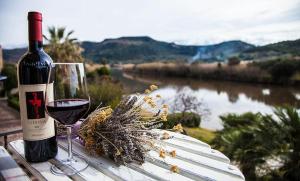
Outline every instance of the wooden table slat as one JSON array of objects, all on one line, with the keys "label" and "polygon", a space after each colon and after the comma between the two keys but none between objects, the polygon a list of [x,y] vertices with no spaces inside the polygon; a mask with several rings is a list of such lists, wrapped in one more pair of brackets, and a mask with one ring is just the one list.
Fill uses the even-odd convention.
[{"label": "wooden table slat", "polygon": [[0,180],[5,180],[28,181],[30,180],[28,176],[26,174],[19,166],[16,162],[7,151],[4,147],[0,146]]},{"label": "wooden table slat", "polygon": [[[171,172],[170,167],[166,168],[163,168],[149,162],[145,162],[145,163],[141,165],[133,164],[128,164],[127,167],[132,169],[142,174],[144,174],[148,176],[152,179],[157,180],[190,180],[188,178],[176,173]],[[84,150],[82,146],[75,142],[74,146],[75,146],[77,151],[80,150],[82,154],[83,152],[84,154]],[[66,144],[66,142],[60,142],[60,144]],[[149,178],[143,178],[143,180],[149,180]],[[96,157],[95,159],[100,159]],[[110,163],[113,164],[114,166],[114,163]],[[132,180],[132,178],[129,179]],[[92,156],[87,156],[90,157]],[[136,179],[138,178],[133,178]]]},{"label": "wooden table slat", "polygon": [[[132,163],[125,166],[118,166],[111,160],[105,157],[99,156],[92,156],[87,153],[82,145],[78,143],[78,140],[74,140],[73,148],[73,152],[81,157],[83,157],[88,161],[90,165],[87,169],[73,177],[61,176],[53,175],[50,171],[50,166],[54,164],[58,159],[67,157],[67,144],[66,140],[59,140],[59,152],[57,158],[43,163],[33,164],[25,163],[25,166],[29,168],[28,170],[42,179],[60,180],[115,180],[119,181],[128,180],[178,180],[182,181],[199,180],[205,180],[209,181],[214,180],[222,180],[238,181],[245,180],[244,176],[237,167],[230,164],[230,160],[225,155],[218,151],[213,149],[207,144],[198,140],[185,135],[162,130],[154,130],[154,132],[159,133],[161,137],[166,131],[172,137],[169,139],[159,141],[159,145],[168,152],[176,150],[176,157],[167,156],[162,159],[157,151],[151,150],[147,153],[145,163],[141,165]],[[24,155],[23,144],[22,140],[12,141],[9,145],[13,151],[25,162]],[[174,173],[169,169],[175,165],[179,167],[179,173]]]}]

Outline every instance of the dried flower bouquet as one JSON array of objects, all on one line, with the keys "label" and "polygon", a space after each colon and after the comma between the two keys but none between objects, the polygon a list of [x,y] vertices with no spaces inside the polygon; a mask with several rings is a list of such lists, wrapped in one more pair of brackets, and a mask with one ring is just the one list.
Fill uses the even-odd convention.
[{"label": "dried flower bouquet", "polygon": [[[167,121],[168,107],[167,105],[158,106],[156,101],[162,97],[160,95],[152,96],[149,94],[158,88],[156,87],[158,86],[152,85],[146,90],[144,95],[137,94],[133,95],[125,96],[114,110],[109,107],[98,108],[88,116],[85,122],[83,122],[79,130],[79,137],[84,140],[85,147],[90,154],[101,155],[105,155],[114,160],[118,164],[124,164],[132,162],[142,164],[145,160],[145,155],[149,148],[158,151],[159,154],[164,156],[162,149],[156,145],[160,145],[160,141],[158,139],[159,135],[151,131],[151,129],[159,127],[162,125],[162,121]],[[175,151],[169,155],[175,156],[176,152]],[[181,129],[180,124],[177,129]]]}]

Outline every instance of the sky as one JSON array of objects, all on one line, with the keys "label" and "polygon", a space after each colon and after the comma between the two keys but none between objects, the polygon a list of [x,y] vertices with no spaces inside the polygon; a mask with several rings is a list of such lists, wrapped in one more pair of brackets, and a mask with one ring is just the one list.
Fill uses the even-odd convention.
[{"label": "sky", "polygon": [[52,26],[63,26],[70,30],[75,30],[74,36],[81,41],[101,41],[107,38],[115,38],[125,36],[149,36],[157,40],[177,43],[187,45],[201,45],[219,43],[223,41],[234,40],[240,40],[257,45],[262,45],[287,40],[294,40],[300,38],[300,0],[105,0],[0,0],[0,44],[5,48],[10,48],[23,47],[27,45],[27,11],[40,11],[43,15],[43,33],[47,35],[47,27]]}]

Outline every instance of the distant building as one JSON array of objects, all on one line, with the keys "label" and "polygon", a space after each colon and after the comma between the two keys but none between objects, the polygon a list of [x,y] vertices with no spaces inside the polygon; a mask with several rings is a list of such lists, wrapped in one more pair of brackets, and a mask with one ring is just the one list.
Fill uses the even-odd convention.
[{"label": "distant building", "polygon": [[3,59],[2,48],[0,44],[0,73],[2,71],[3,65]]}]

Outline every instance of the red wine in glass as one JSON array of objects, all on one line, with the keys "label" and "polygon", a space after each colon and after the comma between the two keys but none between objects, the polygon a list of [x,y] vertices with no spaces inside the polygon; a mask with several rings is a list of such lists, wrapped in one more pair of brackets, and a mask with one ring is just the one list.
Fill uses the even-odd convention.
[{"label": "red wine in glass", "polygon": [[79,155],[73,156],[72,149],[72,129],[73,125],[85,115],[88,111],[90,104],[90,99],[88,93],[84,67],[84,63],[52,63],[48,76],[48,80],[46,92],[45,106],[47,114],[54,119],[62,124],[66,126],[67,133],[68,151],[68,157],[59,160],[63,166],[69,169],[62,169],[53,165],[51,167],[51,172],[57,175],[73,175],[77,173],[82,171],[88,167],[88,163],[85,159],[80,157]]},{"label": "red wine in glass", "polygon": [[84,116],[84,115],[88,110],[90,101],[86,99],[60,99],[62,100],[57,100],[50,102],[46,105],[47,107],[48,114],[53,118],[61,123],[65,125],[71,125],[75,124],[78,120]]}]

